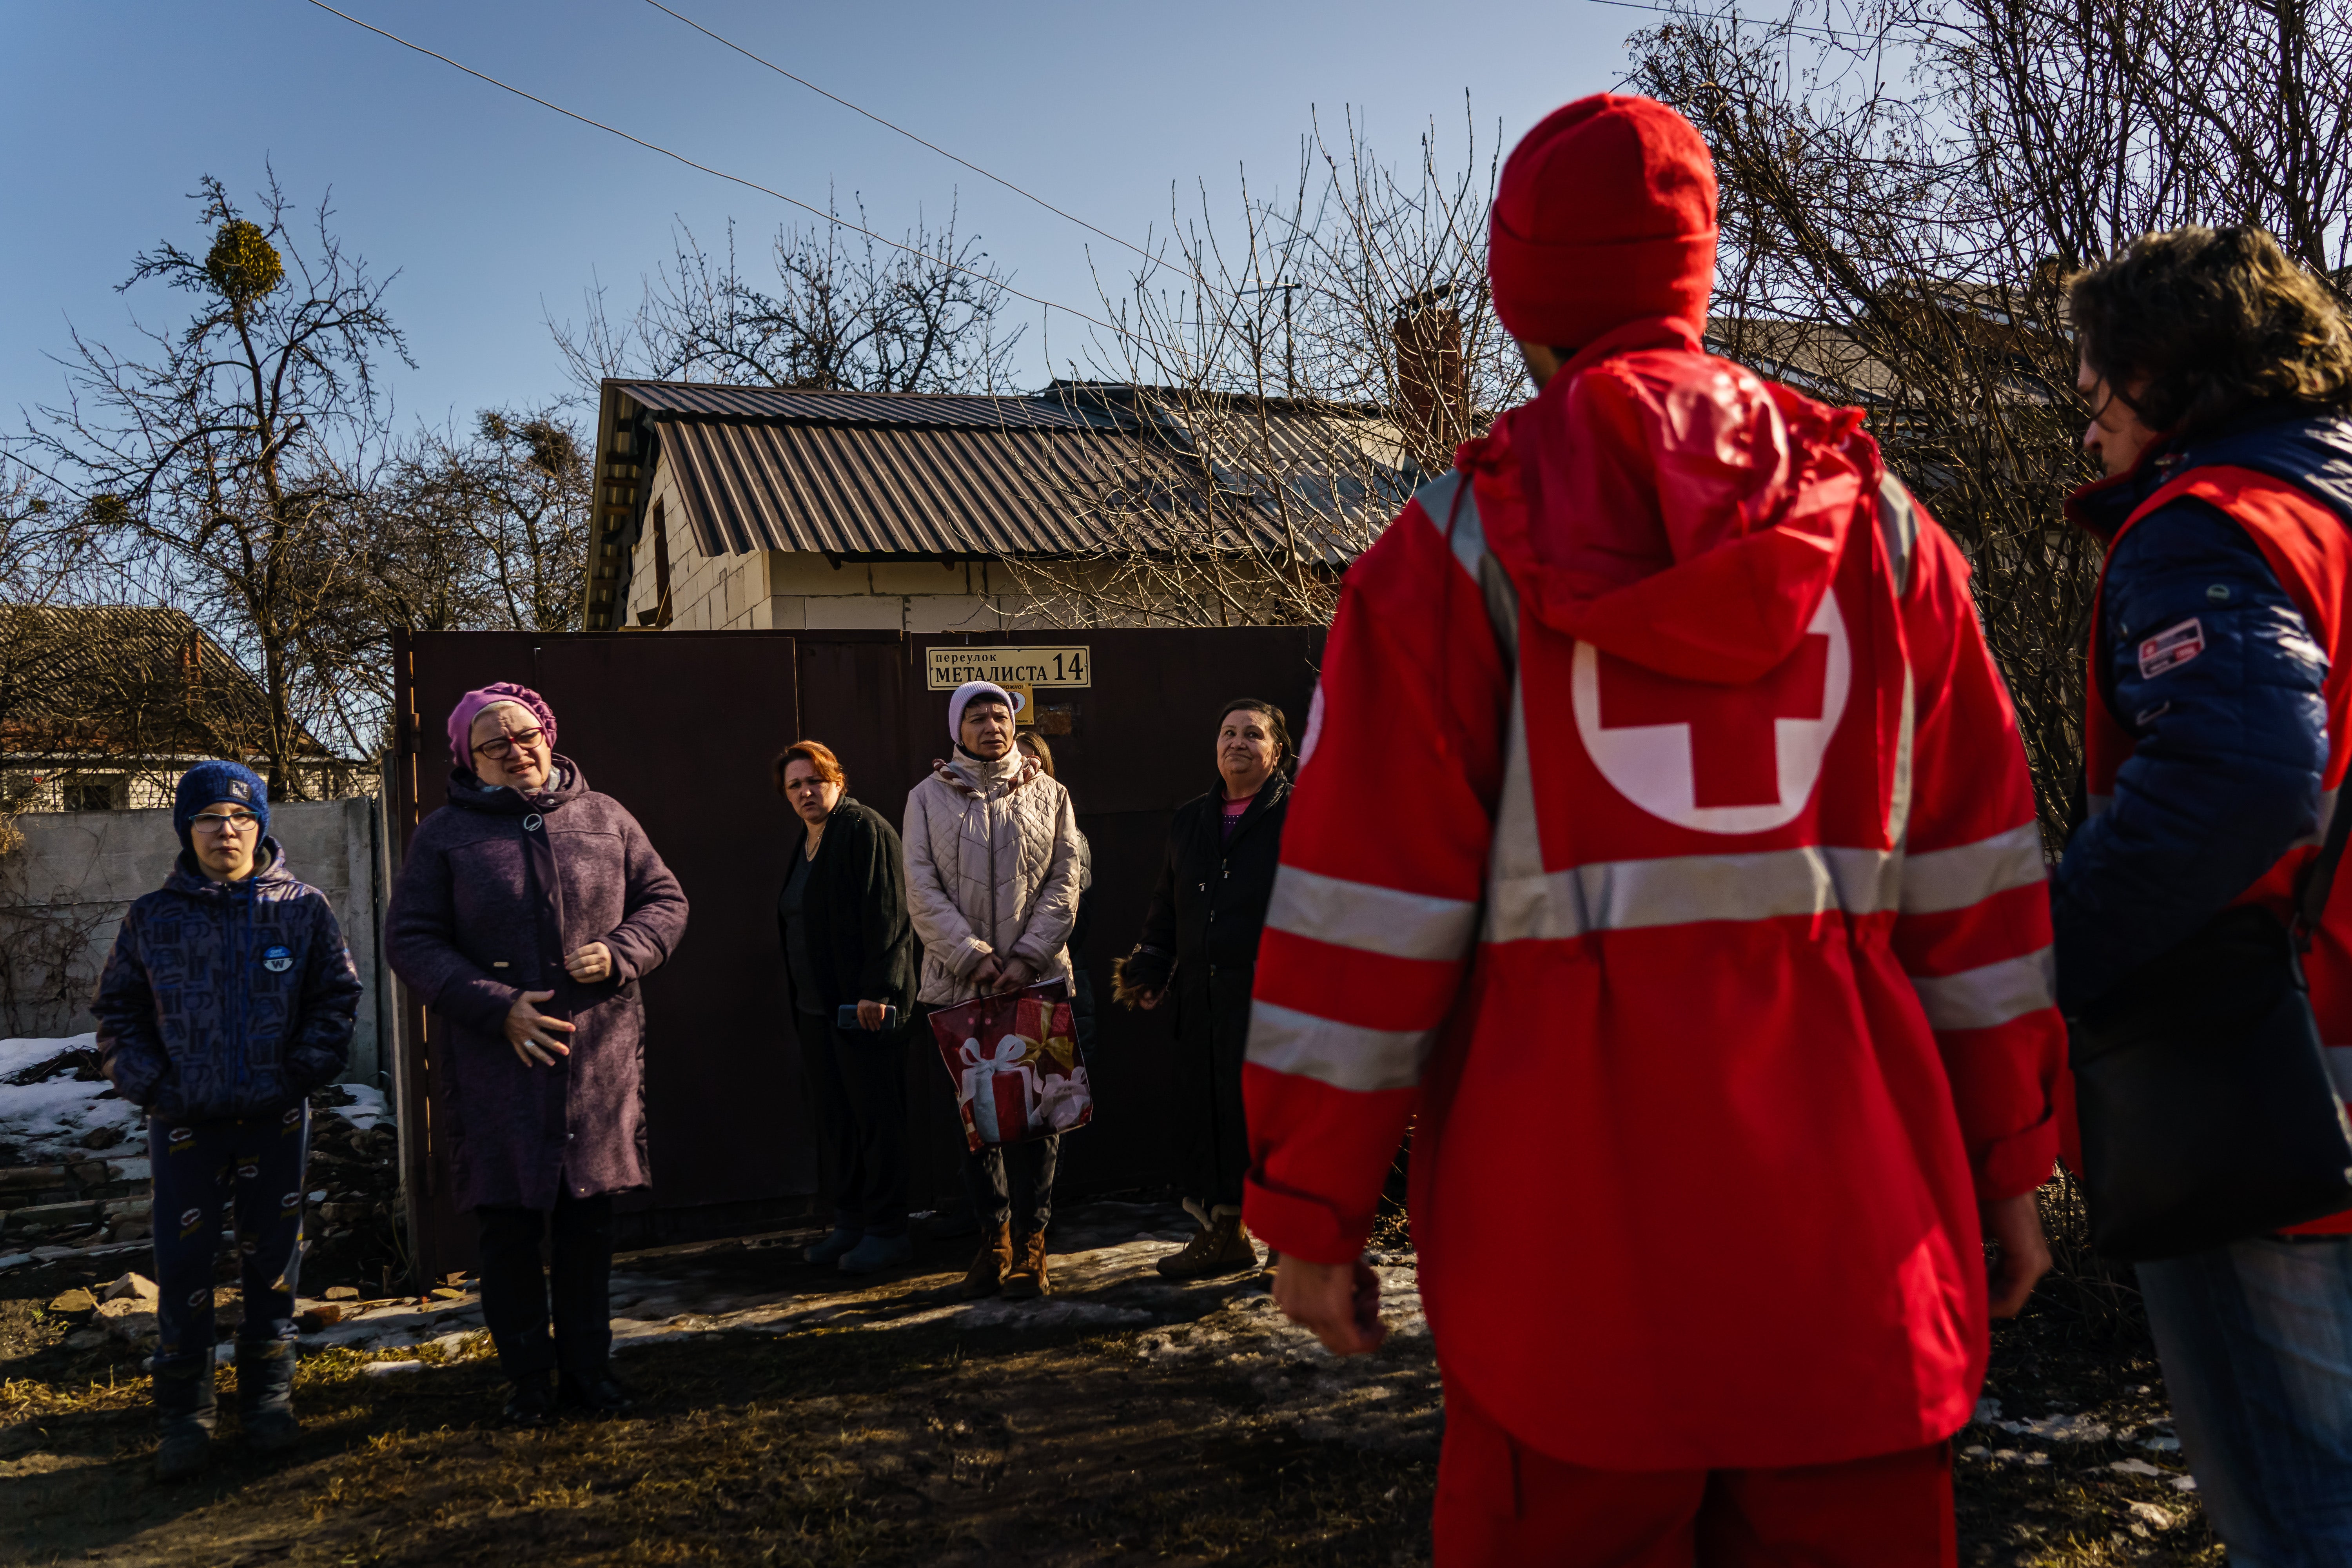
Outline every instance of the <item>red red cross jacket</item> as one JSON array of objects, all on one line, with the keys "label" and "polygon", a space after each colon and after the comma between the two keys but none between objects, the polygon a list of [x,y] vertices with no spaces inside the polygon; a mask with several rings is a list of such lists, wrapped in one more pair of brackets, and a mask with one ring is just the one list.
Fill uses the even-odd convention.
[{"label": "red red cross jacket", "polygon": [[1361,1247],[1392,1152],[1413,1118],[1412,1208],[1422,1292],[1446,1374],[1523,1442],[1575,1464],[1616,1468],[1805,1465],[1890,1452],[1944,1438],[1968,1420],[1984,1373],[1988,1331],[1977,1204],[2037,1187],[2055,1154],[2049,1093],[2064,1046],[2050,988],[2048,914],[2033,796],[2011,710],[1981,638],[1957,549],[1885,468],[1855,411],[1825,408],[1696,350],[1683,329],[1650,322],[1596,343],[1417,496],[1346,577],[1260,952],[1245,1084],[1253,1160],[1246,1223],[1281,1252],[1336,1263]]}]

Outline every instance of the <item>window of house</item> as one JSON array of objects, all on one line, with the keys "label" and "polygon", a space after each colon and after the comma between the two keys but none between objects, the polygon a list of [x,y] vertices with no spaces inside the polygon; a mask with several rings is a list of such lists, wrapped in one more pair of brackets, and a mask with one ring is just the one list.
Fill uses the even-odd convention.
[{"label": "window of house", "polygon": [[63,809],[69,812],[114,810],[122,807],[127,791],[127,782],[122,780],[87,779],[63,785]]}]

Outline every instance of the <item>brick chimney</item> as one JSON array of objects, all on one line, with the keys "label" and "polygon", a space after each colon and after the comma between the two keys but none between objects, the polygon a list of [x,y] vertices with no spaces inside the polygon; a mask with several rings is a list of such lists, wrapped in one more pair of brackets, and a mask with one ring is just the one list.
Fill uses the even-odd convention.
[{"label": "brick chimney", "polygon": [[1450,299],[1454,285],[1445,284],[1406,299],[1398,305],[1391,328],[1397,357],[1401,417],[1408,447],[1424,471],[1450,465],[1454,447],[1472,433],[1461,317]]}]

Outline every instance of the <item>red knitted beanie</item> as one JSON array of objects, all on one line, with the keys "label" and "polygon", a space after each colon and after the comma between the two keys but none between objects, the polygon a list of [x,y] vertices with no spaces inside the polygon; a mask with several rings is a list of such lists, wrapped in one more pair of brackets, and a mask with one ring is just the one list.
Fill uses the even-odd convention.
[{"label": "red knitted beanie", "polygon": [[1542,121],[1515,147],[1501,174],[1491,224],[1490,272],[1496,313],[1512,336],[1572,353],[1618,325],[1645,317],[1677,316],[1703,332],[1717,248],[1717,185],[1709,151],[1695,128],[1674,110],[1647,98],[1599,93],[1565,105]]}]

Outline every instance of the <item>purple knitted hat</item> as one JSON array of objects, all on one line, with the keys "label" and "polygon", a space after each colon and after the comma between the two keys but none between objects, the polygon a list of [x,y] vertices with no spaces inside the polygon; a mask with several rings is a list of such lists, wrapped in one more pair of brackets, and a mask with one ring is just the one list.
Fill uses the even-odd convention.
[{"label": "purple knitted hat", "polygon": [[504,702],[514,703],[530,710],[537,718],[551,751],[557,740],[556,719],[543,698],[534,690],[516,683],[500,681],[464,694],[450,712],[446,726],[453,762],[458,768],[472,768],[471,728],[476,718],[487,708]]}]

